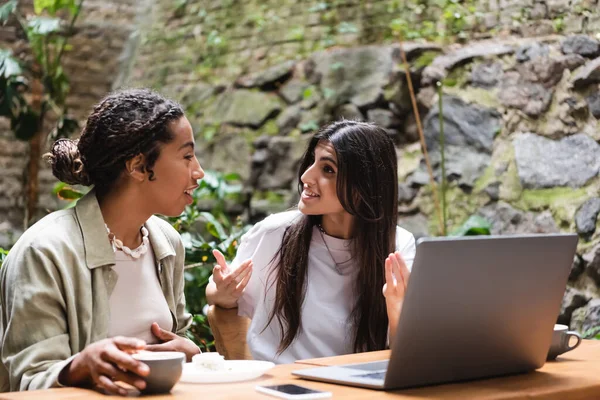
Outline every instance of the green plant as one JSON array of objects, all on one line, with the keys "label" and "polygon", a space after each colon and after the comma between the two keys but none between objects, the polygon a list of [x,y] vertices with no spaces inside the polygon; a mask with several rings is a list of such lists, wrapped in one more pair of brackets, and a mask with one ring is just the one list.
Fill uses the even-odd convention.
[{"label": "green plant", "polygon": [[0,247],[0,268],[1,268],[3,263],[5,259],[8,254],[9,250],[3,249],[5,248]]},{"label": "green plant", "polygon": [[451,232],[449,236],[464,236],[487,235],[491,235],[491,223],[484,218],[480,216],[476,215],[472,215],[459,227],[452,232]]},{"label": "green plant", "polygon": [[600,340],[600,326],[598,326],[588,329],[582,333],[582,338],[585,339],[593,339]]},{"label": "green plant", "polygon": [[[19,12],[17,0],[10,0],[0,7],[0,23],[4,24],[12,17],[18,22],[18,28],[23,32],[33,58],[25,61],[15,58],[10,50],[0,50],[0,116],[9,118],[11,122],[11,129],[17,139],[29,142],[29,161],[27,171],[27,183],[25,217],[24,225],[28,225],[37,207],[38,191],[39,161],[47,134],[44,130],[44,123],[49,116],[55,117],[57,122],[50,134],[52,139],[69,136],[78,125],[76,120],[69,116],[66,100],[69,90],[69,81],[62,67],[62,56],[72,48],[68,43],[84,0],[33,0],[35,15],[24,18]],[[67,26],[62,20],[56,16],[60,13],[66,13],[70,19]]]}]

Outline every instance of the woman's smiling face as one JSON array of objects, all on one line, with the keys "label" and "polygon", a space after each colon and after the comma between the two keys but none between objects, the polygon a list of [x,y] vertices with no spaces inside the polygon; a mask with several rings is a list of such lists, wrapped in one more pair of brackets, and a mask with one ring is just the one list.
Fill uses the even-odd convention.
[{"label": "woman's smiling face", "polygon": [[154,180],[145,182],[147,185],[146,196],[154,205],[153,213],[169,216],[177,216],[181,214],[187,205],[192,204],[193,200],[191,194],[198,186],[197,181],[203,178],[204,172],[197,159],[194,152],[195,144],[192,128],[187,118],[183,117],[170,123],[169,127],[174,139],[161,147],[159,156],[152,169],[154,173]]},{"label": "woman's smiling face", "polygon": [[310,215],[317,215],[340,214],[346,213],[339,200],[337,193],[337,182],[338,162],[335,150],[329,141],[320,140],[314,150],[314,161],[304,172],[301,177],[303,188],[298,207],[303,214]]}]

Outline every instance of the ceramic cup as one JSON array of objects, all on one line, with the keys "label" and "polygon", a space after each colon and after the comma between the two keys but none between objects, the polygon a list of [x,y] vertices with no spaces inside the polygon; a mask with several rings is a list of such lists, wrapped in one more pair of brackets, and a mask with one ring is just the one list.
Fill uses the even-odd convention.
[{"label": "ceramic cup", "polygon": [[146,387],[141,393],[168,393],[179,380],[182,374],[183,366],[186,360],[186,355],[182,352],[173,352],[167,351],[165,352],[143,352],[132,354],[133,358],[147,364],[150,369],[149,375],[145,378],[146,382]]},{"label": "ceramic cup", "polygon": [[[579,333],[574,331],[569,331],[568,325],[555,324],[552,339],[551,345],[548,353],[547,360],[554,360],[557,356],[566,352],[574,349],[580,345],[582,339]],[[573,344],[571,344],[571,339],[576,337],[576,342]]]}]

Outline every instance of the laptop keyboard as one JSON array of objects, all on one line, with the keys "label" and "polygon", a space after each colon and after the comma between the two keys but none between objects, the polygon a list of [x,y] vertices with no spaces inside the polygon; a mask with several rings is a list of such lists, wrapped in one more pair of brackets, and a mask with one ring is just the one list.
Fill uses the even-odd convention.
[{"label": "laptop keyboard", "polygon": [[365,363],[346,365],[341,366],[344,368],[355,369],[365,371],[379,371],[387,369],[389,362],[389,360],[384,360],[386,361],[382,361]]},{"label": "laptop keyboard", "polygon": [[379,372],[366,374],[355,375],[356,377],[374,379],[381,380],[385,379],[386,372],[384,370],[383,372]]}]

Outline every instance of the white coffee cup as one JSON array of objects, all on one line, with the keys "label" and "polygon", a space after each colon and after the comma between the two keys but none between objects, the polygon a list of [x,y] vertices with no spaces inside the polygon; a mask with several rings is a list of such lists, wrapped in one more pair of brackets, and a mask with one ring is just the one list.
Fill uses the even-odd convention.
[{"label": "white coffee cup", "polygon": [[[569,327],[567,325],[555,324],[552,339],[551,345],[548,353],[547,360],[554,360],[557,356],[566,352],[574,349],[580,345],[582,339],[579,333],[575,331],[569,331]],[[571,345],[571,338],[576,338],[575,344]]]}]

